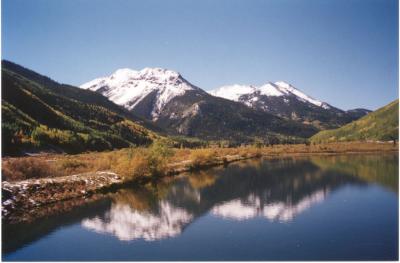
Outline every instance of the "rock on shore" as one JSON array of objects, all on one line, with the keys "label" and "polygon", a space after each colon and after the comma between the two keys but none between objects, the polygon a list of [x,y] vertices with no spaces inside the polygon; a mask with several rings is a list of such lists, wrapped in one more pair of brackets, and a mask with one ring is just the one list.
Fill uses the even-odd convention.
[{"label": "rock on shore", "polygon": [[122,178],[115,173],[108,171],[103,171],[99,172],[96,172],[74,175],[53,178],[31,179],[15,182],[2,181],[2,214],[5,218],[15,210],[28,210],[40,206],[55,202],[88,195],[106,188],[122,184],[123,182]]}]

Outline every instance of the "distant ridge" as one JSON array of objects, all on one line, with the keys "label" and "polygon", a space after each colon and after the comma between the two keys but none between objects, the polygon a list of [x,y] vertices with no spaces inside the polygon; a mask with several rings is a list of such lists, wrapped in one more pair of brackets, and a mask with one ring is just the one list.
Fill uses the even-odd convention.
[{"label": "distant ridge", "polygon": [[242,103],[252,108],[264,111],[284,118],[293,120],[304,123],[311,124],[320,129],[336,128],[359,118],[371,111],[364,109],[358,109],[347,111],[342,110],[332,106],[325,102],[313,98],[286,82],[282,81],[277,82],[269,82],[261,86],[245,85],[236,85],[225,86],[209,91],[210,94]]}]

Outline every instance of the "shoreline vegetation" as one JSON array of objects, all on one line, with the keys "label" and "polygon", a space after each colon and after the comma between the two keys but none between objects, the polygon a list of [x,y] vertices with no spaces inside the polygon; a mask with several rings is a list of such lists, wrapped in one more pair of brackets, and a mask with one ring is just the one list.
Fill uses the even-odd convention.
[{"label": "shoreline vegetation", "polygon": [[304,156],[316,154],[338,154],[384,152],[399,152],[398,144],[387,142],[357,142],[314,144],[281,145],[265,146],[257,143],[251,146],[232,148],[177,149],[172,147],[167,140],[157,140],[149,147],[130,148],[106,152],[94,152],[75,155],[47,154],[32,157],[2,158],[2,214],[6,222],[14,223],[32,220],[39,216],[45,216],[48,211],[49,207],[58,207],[56,204],[66,202],[80,204],[84,201],[75,200],[92,200],[95,193],[106,193],[130,184],[141,185],[164,177],[220,165],[226,165],[233,162],[254,158],[269,158],[299,156]]}]

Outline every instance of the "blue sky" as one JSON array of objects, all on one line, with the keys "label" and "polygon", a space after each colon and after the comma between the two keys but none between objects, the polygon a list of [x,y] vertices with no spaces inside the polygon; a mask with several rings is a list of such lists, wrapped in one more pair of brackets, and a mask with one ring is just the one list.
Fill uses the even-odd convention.
[{"label": "blue sky", "polygon": [[10,60],[32,69],[63,83],[78,85],[97,77],[109,75],[118,68],[127,67],[137,69],[148,67],[161,67],[176,70],[195,85],[207,90],[229,84],[262,84],[268,81],[285,80],[312,96],[344,109],[363,107],[374,109],[384,105],[398,97],[398,3],[394,0],[246,0],[239,1],[229,0],[159,0],[138,1],[130,0],[2,0],[2,58]]}]

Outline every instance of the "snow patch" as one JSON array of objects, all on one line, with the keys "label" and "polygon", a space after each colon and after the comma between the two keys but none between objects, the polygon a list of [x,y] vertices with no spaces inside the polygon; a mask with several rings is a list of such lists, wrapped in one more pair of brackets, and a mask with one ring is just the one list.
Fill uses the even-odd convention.
[{"label": "snow patch", "polygon": [[256,87],[249,85],[239,85],[235,84],[235,85],[228,86],[224,86],[219,88],[218,89],[209,91],[209,95],[210,94],[214,96],[220,97],[235,101],[239,101],[239,99],[242,95],[251,94],[255,92],[256,91]]},{"label": "snow patch", "polygon": [[272,83],[268,83],[258,88],[258,91],[259,89],[261,95],[270,96],[283,96],[284,94],[283,92],[279,90],[277,86]]}]

